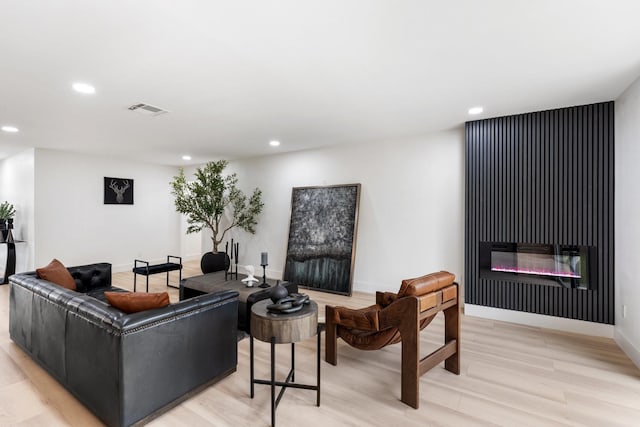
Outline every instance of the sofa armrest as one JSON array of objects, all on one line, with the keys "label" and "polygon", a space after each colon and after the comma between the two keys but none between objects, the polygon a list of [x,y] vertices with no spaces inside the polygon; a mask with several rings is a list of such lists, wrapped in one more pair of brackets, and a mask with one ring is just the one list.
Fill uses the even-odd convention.
[{"label": "sofa armrest", "polygon": [[420,301],[418,297],[412,296],[404,296],[406,297],[399,298],[381,311],[379,315],[380,317],[380,325],[382,329],[391,328],[398,328],[402,330],[402,324],[414,325],[418,328],[418,321],[420,310]]},{"label": "sofa armrest", "polygon": [[377,291],[376,294],[376,304],[380,305],[381,307],[385,307],[397,300],[398,297],[396,293],[388,292],[383,292]]}]

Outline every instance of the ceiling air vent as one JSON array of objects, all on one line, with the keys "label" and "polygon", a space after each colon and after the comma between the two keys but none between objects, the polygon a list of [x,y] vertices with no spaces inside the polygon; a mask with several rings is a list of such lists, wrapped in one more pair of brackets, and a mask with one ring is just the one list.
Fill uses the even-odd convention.
[{"label": "ceiling air vent", "polygon": [[156,116],[170,112],[163,109],[155,106],[143,103],[135,104],[127,108],[132,111],[137,111],[150,116]]}]

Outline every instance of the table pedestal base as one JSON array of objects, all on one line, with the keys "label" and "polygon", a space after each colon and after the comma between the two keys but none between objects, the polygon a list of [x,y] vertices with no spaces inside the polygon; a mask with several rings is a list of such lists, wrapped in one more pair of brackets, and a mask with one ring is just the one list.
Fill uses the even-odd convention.
[{"label": "table pedestal base", "polygon": [[[271,349],[271,380],[257,379],[254,376],[254,338],[250,335],[250,396],[254,399],[254,384],[270,385],[271,391],[271,425],[275,427],[275,413],[278,405],[283,395],[287,388],[295,388],[311,390],[315,390],[317,394],[316,399],[316,405],[320,407],[320,371],[321,325],[318,323],[317,334],[317,381],[316,385],[311,385],[295,383],[295,343],[291,343],[291,368],[285,380],[286,381],[275,381],[275,349],[276,341],[275,337],[271,337],[270,347]],[[281,387],[277,397],[275,387]]]}]

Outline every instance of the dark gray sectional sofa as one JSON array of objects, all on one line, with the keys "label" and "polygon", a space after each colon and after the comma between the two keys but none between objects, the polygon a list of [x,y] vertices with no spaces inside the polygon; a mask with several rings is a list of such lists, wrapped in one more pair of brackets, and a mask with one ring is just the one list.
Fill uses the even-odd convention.
[{"label": "dark gray sectional sofa", "polygon": [[127,315],[104,302],[103,292],[120,290],[111,286],[111,264],[101,263],[69,268],[78,288],[77,293],[36,277],[35,272],[17,274],[10,277],[10,338],[81,401],[84,405],[109,426],[126,426],[146,421],[179,401],[190,392],[216,381],[237,370],[237,332],[238,294],[234,291],[222,291],[193,298],[161,308]]}]

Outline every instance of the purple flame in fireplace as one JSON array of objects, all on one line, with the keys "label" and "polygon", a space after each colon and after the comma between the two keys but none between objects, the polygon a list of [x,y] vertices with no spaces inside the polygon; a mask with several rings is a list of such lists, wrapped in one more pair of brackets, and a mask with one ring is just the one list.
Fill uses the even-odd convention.
[{"label": "purple flame in fireplace", "polygon": [[579,255],[566,255],[513,252],[492,251],[491,256],[491,270],[498,272],[518,273],[571,278],[577,279],[581,279],[580,268],[580,259]]},{"label": "purple flame in fireplace", "polygon": [[568,272],[549,270],[541,270],[522,268],[512,267],[492,266],[491,270],[494,271],[501,272],[518,273],[531,274],[549,276],[563,277],[574,278],[581,278],[580,275],[572,272]]}]

